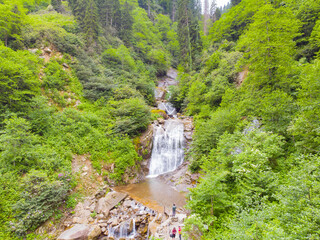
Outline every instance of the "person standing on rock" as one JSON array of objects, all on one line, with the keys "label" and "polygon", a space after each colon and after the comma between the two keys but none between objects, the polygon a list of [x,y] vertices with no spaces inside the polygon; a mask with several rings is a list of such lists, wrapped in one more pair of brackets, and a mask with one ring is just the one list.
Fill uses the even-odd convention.
[{"label": "person standing on rock", "polygon": [[179,240],[181,240],[181,227],[179,225],[178,228]]},{"label": "person standing on rock", "polygon": [[173,238],[171,239],[174,239],[176,235],[177,231],[175,227],[174,227],[172,231],[171,237]]},{"label": "person standing on rock", "polygon": [[173,202],[172,212],[172,216],[175,217],[176,210],[176,206]]}]

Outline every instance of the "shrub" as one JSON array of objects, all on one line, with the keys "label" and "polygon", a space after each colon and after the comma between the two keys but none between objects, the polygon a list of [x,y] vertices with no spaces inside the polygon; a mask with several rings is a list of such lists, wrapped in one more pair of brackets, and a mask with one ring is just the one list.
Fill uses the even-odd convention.
[{"label": "shrub", "polygon": [[116,118],[116,124],[114,130],[119,133],[122,133],[130,135],[134,135],[146,130],[150,120],[151,114],[149,108],[144,101],[138,98],[131,99],[126,99],[116,102],[111,103],[119,107],[114,110],[113,113]]},{"label": "shrub", "polygon": [[62,203],[63,203],[67,196],[67,194],[71,187],[70,183],[71,181],[71,176],[67,174],[60,174],[57,180],[53,180],[49,179],[46,173],[39,171],[33,170],[22,180],[22,186],[24,190],[21,194],[20,199],[14,206],[15,214],[15,221],[12,222],[12,230],[17,234],[21,236],[25,235],[28,230],[34,230],[41,223],[47,220]]}]

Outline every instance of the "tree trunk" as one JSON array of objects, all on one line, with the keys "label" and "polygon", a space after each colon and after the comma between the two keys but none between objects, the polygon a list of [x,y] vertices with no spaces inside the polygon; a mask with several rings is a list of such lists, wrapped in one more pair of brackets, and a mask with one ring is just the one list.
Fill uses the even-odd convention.
[{"label": "tree trunk", "polygon": [[172,14],[171,19],[173,23],[175,20],[176,6],[176,0],[172,0]]},{"label": "tree trunk", "polygon": [[207,35],[207,29],[208,15],[209,15],[208,13],[209,11],[208,12],[209,5],[208,7],[209,3],[208,5],[208,0],[205,0],[204,5],[204,35]]},{"label": "tree trunk", "polygon": [[148,0],[148,15],[149,19],[151,15],[150,12],[150,0]]}]

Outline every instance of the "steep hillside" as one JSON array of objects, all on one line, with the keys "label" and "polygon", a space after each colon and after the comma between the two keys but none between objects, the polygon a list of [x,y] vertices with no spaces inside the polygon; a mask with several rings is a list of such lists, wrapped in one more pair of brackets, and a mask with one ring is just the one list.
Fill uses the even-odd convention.
[{"label": "steep hillside", "polygon": [[301,1],[297,0],[277,1],[261,1],[244,0],[235,5],[217,21],[213,23],[208,35],[204,37],[206,46],[201,57],[199,72],[180,73],[180,85],[173,89],[173,103],[195,118],[195,133],[190,156],[192,170],[201,172],[203,177],[199,185],[192,191],[188,205],[191,212],[186,228],[189,238],[197,239],[319,239],[319,217],[319,169],[320,159],[319,130],[320,124],[319,113],[320,65],[319,54],[320,46],[319,42],[320,6],[318,1]]},{"label": "steep hillside", "polygon": [[[156,77],[164,74],[171,65],[177,64],[179,47],[176,30],[177,26],[169,19],[170,11],[155,3],[146,11],[143,4],[136,1],[107,1],[15,0],[2,0],[0,4],[0,120],[1,124],[0,145],[0,224],[0,239],[10,239],[26,237],[31,239],[35,236],[32,232],[42,223],[54,215],[53,221],[58,221],[64,211],[74,207],[82,196],[92,193],[95,187],[104,181],[110,184],[117,184],[127,182],[138,173],[140,157],[136,151],[132,139],[145,130],[151,120],[160,116],[149,111],[154,102],[154,89]],[[82,166],[78,159],[86,158],[85,162],[91,173],[86,176],[81,169],[74,170]]]}]

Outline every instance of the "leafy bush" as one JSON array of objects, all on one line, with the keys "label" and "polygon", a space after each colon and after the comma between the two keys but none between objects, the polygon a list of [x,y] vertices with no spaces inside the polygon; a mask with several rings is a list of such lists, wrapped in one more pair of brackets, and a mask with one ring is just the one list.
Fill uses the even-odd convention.
[{"label": "leafy bush", "polygon": [[22,236],[29,230],[33,230],[41,223],[47,220],[62,203],[67,198],[67,194],[71,187],[70,183],[72,176],[64,174],[59,175],[58,180],[50,180],[45,172],[31,170],[23,180],[22,185],[23,191],[18,202],[14,204],[15,216],[16,220],[12,222],[12,230],[18,235]]},{"label": "leafy bush", "polygon": [[138,98],[131,99],[126,99],[116,102],[111,102],[111,104],[119,106],[113,112],[116,119],[115,129],[114,127],[115,132],[127,134],[132,136],[133,135],[138,134],[147,129],[150,119],[151,115],[149,107],[145,103],[144,101]]},{"label": "leafy bush", "polygon": [[69,80],[69,77],[65,70],[62,67],[57,61],[51,61],[46,64],[46,67],[44,71],[45,75],[43,82],[44,87],[52,89],[64,90],[64,87],[68,84]]},{"label": "leafy bush", "polygon": [[0,106],[1,104],[0,110],[7,108],[13,110],[22,110],[26,103],[30,101],[32,97],[39,93],[40,91],[39,81],[37,80],[37,76],[39,72],[39,59],[35,56],[27,51],[19,51],[15,52],[9,48],[2,46],[0,46],[0,85],[1,83]]}]

